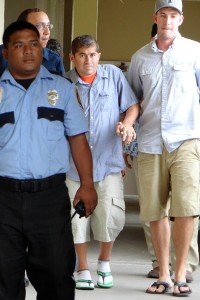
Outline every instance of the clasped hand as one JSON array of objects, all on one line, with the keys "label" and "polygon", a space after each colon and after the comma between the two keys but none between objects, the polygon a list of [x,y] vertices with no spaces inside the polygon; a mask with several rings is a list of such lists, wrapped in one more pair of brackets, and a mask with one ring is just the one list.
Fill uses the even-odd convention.
[{"label": "clasped hand", "polygon": [[129,144],[134,140],[136,139],[136,133],[132,125],[128,124],[123,124],[123,122],[117,122],[116,127],[116,133],[119,137],[120,135],[122,136],[122,140],[125,144]]}]

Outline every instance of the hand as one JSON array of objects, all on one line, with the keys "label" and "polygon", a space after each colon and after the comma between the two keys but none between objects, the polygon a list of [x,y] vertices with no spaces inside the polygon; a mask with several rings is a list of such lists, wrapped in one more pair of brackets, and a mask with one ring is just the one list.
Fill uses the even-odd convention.
[{"label": "hand", "polygon": [[119,137],[121,134],[122,138],[122,141],[126,143],[126,144],[130,144],[135,138],[136,140],[136,133],[132,125],[128,124],[125,124],[125,126],[122,122],[118,122],[116,125],[116,133]]},{"label": "hand", "polygon": [[80,201],[81,201],[84,203],[86,215],[84,216],[87,217],[92,214],[92,213],[96,207],[98,202],[98,199],[96,191],[93,185],[81,185],[79,189],[77,190],[73,203],[74,208],[76,204]]},{"label": "hand", "polygon": [[125,170],[121,170],[122,177],[125,177],[126,173],[126,170],[124,169]]},{"label": "hand", "polygon": [[130,157],[130,158],[133,162],[133,157],[131,155],[124,153],[123,154],[123,155],[126,166],[127,167],[131,169],[132,167],[132,166],[128,161],[128,157]]}]

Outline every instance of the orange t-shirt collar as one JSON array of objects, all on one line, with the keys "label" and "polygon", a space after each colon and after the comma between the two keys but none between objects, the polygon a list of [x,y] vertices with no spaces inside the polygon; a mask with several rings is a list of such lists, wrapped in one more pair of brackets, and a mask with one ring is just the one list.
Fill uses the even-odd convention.
[{"label": "orange t-shirt collar", "polygon": [[93,74],[93,75],[85,77],[80,76],[81,80],[82,80],[87,83],[90,84],[94,83],[93,82],[95,77],[96,77],[96,73]]}]

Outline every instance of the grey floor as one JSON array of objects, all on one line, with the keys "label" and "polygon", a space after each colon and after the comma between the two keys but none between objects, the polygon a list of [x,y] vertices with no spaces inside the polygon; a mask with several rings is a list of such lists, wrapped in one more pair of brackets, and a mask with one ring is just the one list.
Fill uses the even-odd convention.
[{"label": "grey floor", "polygon": [[[92,291],[76,291],[76,300],[91,300],[89,299],[98,300],[108,300],[112,299],[117,300],[135,300],[156,299],[161,300],[165,297],[172,297],[171,293],[163,295],[151,295],[145,293],[145,289],[152,284],[153,280],[146,278],[146,275],[151,268],[151,265],[144,238],[143,230],[138,217],[138,205],[128,205],[126,216],[126,225],[123,231],[118,238],[115,243],[112,256],[111,267],[114,278],[114,287],[110,289],[104,289],[96,288]],[[89,255],[88,254],[90,268],[94,283],[97,279],[96,270],[96,260],[98,256],[98,243],[94,242],[90,242]],[[194,274],[195,280],[190,286],[193,292],[189,298],[192,300],[200,297],[200,266]],[[36,294],[32,286],[30,285],[26,288],[27,293],[26,300],[36,300]]]}]

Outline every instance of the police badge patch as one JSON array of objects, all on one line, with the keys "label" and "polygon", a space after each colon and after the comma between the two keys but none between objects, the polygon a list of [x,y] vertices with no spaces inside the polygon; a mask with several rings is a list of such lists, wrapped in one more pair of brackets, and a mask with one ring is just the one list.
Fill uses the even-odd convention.
[{"label": "police badge patch", "polygon": [[55,90],[49,90],[48,93],[48,100],[49,104],[52,104],[50,105],[55,106],[56,104],[59,100],[59,96],[57,91]]}]

